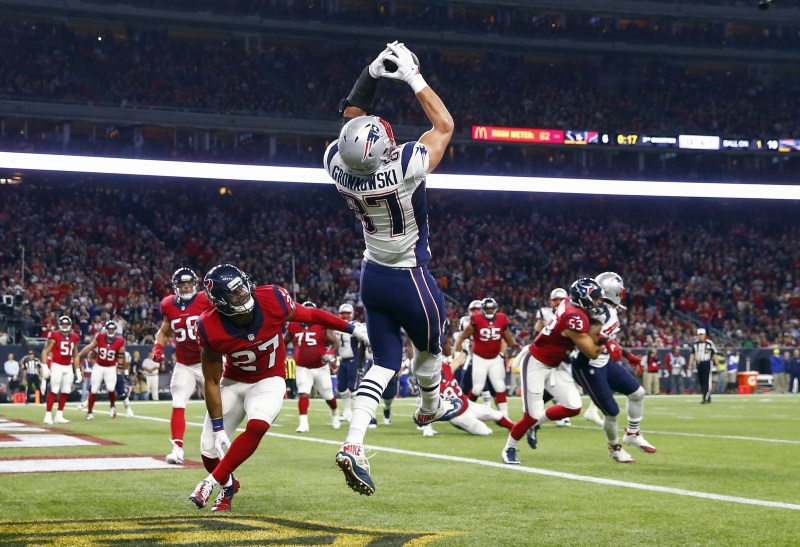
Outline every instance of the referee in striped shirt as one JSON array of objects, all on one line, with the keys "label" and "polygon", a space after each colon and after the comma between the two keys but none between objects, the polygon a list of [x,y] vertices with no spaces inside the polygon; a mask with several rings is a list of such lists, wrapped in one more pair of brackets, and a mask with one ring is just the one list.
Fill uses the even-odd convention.
[{"label": "referee in striped shirt", "polygon": [[703,397],[701,404],[707,404],[711,403],[711,385],[712,363],[717,350],[712,340],[708,339],[704,328],[697,328],[697,337],[692,344],[692,349],[689,361],[689,370],[696,369],[700,385],[700,390]]}]

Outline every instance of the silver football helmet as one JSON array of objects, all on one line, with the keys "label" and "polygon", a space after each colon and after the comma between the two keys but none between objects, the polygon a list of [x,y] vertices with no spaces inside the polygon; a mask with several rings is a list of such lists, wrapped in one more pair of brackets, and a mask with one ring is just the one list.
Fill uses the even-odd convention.
[{"label": "silver football helmet", "polygon": [[468,309],[471,313],[474,310],[480,310],[482,305],[482,304],[481,300],[473,300],[469,305]]},{"label": "silver football helmet", "polygon": [[596,277],[595,280],[604,290],[604,300],[612,303],[617,306],[621,306],[625,295],[625,289],[622,277],[613,272],[603,272]]},{"label": "silver football helmet", "polygon": [[395,146],[393,133],[390,125],[379,117],[373,116],[360,116],[348,122],[341,130],[338,142],[338,152],[342,160],[354,174],[364,176],[369,176],[376,172],[383,162],[388,158]]},{"label": "silver football helmet", "polygon": [[559,299],[563,300],[568,298],[568,292],[564,289],[559,287],[552,290],[550,294],[550,301],[554,300]]}]

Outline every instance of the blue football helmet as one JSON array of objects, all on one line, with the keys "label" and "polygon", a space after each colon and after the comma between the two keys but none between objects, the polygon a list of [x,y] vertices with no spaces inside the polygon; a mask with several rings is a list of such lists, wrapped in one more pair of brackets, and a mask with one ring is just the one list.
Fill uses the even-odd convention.
[{"label": "blue football helmet", "polygon": [[314,302],[310,301],[306,301],[301,304],[305,307],[312,308],[317,308],[317,306]]},{"label": "blue football helmet", "polygon": [[58,318],[58,330],[64,334],[69,334],[73,332],[73,325],[72,320],[67,316],[65,315]]},{"label": "blue football helmet", "polygon": [[[198,277],[192,269],[186,267],[182,267],[175,271],[172,277],[172,285],[175,293],[178,298],[185,301],[191,300],[196,295],[197,291]],[[186,284],[191,282],[191,286]],[[181,292],[181,288],[185,289]]]},{"label": "blue football helmet", "polygon": [[490,297],[486,297],[481,302],[481,311],[485,318],[490,319],[490,320],[494,318],[497,312],[498,306],[496,300]]},{"label": "blue football helmet", "polygon": [[105,323],[104,327],[108,338],[112,340],[116,337],[117,331],[117,323],[112,320],[110,320]]},{"label": "blue football helmet", "polygon": [[204,277],[204,290],[209,300],[219,312],[229,316],[247,314],[253,310],[255,303],[252,293],[253,287],[247,275],[238,268],[230,264],[221,264],[211,269]]},{"label": "blue football helmet", "polygon": [[599,314],[598,309],[601,303],[597,301],[603,299],[605,295],[603,289],[594,279],[588,278],[582,278],[575,281],[570,287],[569,291],[571,302],[575,305],[585,310],[591,314]]}]

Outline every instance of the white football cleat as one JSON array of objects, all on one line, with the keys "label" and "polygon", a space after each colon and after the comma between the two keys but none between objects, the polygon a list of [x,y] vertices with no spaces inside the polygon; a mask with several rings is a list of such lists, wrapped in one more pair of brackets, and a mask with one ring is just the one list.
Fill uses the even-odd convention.
[{"label": "white football cleat", "polygon": [[643,436],[638,432],[631,434],[626,430],[625,436],[623,438],[623,443],[630,446],[639,447],[643,451],[649,453],[656,453],[656,448],[645,440]]},{"label": "white football cleat", "polygon": [[591,422],[599,426],[604,426],[604,421],[596,407],[590,406],[584,413],[582,417],[586,420]]},{"label": "white football cleat", "polygon": [[111,407],[110,410],[110,416],[112,419],[117,417],[117,411],[115,407]]},{"label": "white football cleat", "polygon": [[555,422],[558,427],[570,427],[572,426],[571,422],[569,418],[565,418],[561,420],[556,420]]},{"label": "white football cleat", "polygon": [[86,419],[89,420],[94,420],[94,417],[92,412],[88,412],[86,416]]},{"label": "white football cleat", "polygon": [[173,445],[172,452],[165,457],[167,464],[178,465],[182,465],[184,462],[184,452],[183,448],[178,445],[174,440],[169,440]]},{"label": "white football cleat", "polygon": [[54,422],[52,416],[50,412],[47,412],[45,416],[43,422],[44,424],[49,425],[53,425]]},{"label": "white football cleat", "polygon": [[82,400],[78,406],[78,409],[86,409],[88,405],[88,403],[85,399],[83,402]]},{"label": "white football cleat", "polygon": [[128,407],[126,411],[126,416],[129,417],[134,417],[134,413],[131,407]]},{"label": "white football cleat", "polygon": [[609,454],[611,458],[620,463],[635,463],[634,458],[623,448],[621,444],[615,445],[608,445]]},{"label": "white football cleat", "polygon": [[432,425],[429,424],[423,427],[422,428],[423,436],[426,437],[432,437],[438,434],[438,431],[434,430],[432,426]]},{"label": "white football cleat", "polygon": [[70,420],[68,420],[62,416],[57,416],[55,420],[55,423],[58,424],[66,424],[70,423]]},{"label": "white football cleat", "polygon": [[332,415],[332,426],[334,430],[336,430],[340,429],[341,425],[340,417],[339,416],[338,411],[334,411]]},{"label": "white football cleat", "polygon": [[348,408],[346,409],[345,409],[341,417],[341,420],[346,422],[350,422],[352,418],[352,410]]},{"label": "white football cleat", "polygon": [[300,422],[298,427],[296,430],[297,433],[306,433],[310,431],[310,429],[307,415],[300,415],[299,418]]}]

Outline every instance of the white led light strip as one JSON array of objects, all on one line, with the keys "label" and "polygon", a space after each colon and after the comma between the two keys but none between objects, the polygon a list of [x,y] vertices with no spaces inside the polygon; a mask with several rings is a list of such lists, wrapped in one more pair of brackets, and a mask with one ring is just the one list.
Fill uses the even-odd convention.
[{"label": "white led light strip", "polygon": [[[428,177],[428,188],[440,189],[525,192],[599,195],[758,199],[800,200],[800,186],[789,185],[712,183],[555,178],[551,177],[525,177],[433,174]],[[322,168],[303,168],[129,159],[0,152],[0,168],[28,170],[74,172],[209,179],[220,181],[254,181],[314,184],[332,184],[331,180]]]}]

